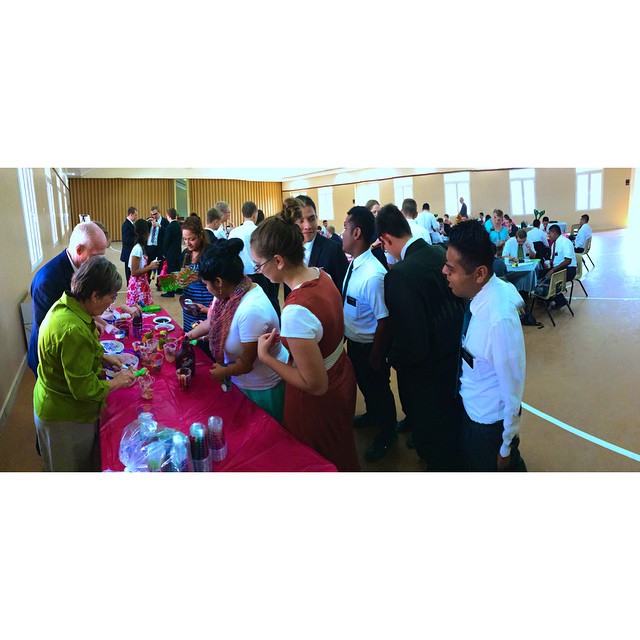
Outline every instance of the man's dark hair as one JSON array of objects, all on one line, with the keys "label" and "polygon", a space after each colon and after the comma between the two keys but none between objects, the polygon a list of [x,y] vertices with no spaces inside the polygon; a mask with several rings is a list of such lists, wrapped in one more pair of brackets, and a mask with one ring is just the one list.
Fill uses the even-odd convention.
[{"label": "man's dark hair", "polygon": [[256,224],[260,224],[265,218],[265,216],[264,212],[260,209],[258,209],[257,212]]},{"label": "man's dark hair", "polygon": [[425,211],[423,210],[429,211],[430,209],[429,203],[425,202],[422,206],[422,210]]},{"label": "man's dark hair", "polygon": [[549,232],[553,232],[557,234],[558,236],[562,235],[562,232],[560,227],[558,224],[554,224],[549,227]]},{"label": "man's dark hair", "polygon": [[533,227],[538,228],[540,227],[540,221],[537,217],[535,220],[534,218],[533,224],[532,222]]},{"label": "man's dark hair", "polygon": [[397,238],[401,238],[412,235],[411,229],[407,220],[400,210],[393,204],[387,204],[380,209],[376,218],[376,231],[378,236],[386,232],[393,237]]},{"label": "man's dark hair", "polygon": [[375,221],[376,219],[372,212],[364,206],[354,206],[348,211],[347,216],[353,227],[361,228],[361,236],[363,240],[368,246],[372,244],[375,239]]},{"label": "man's dark hair", "polygon": [[437,222],[439,223],[443,223],[444,221],[442,217],[438,218],[437,217]]},{"label": "man's dark hair", "polygon": [[465,271],[469,276],[477,267],[482,266],[486,267],[490,276],[493,275],[493,263],[495,255],[495,246],[491,240],[489,234],[483,225],[476,224],[471,221],[466,221],[453,226],[450,231],[449,238],[448,247],[455,249],[460,255],[461,263]]},{"label": "man's dark hair", "polygon": [[137,210],[137,208],[133,206],[130,206],[128,209],[127,215],[130,215],[136,212]]},{"label": "man's dark hair", "polygon": [[210,209],[207,212],[206,216],[207,224],[210,224],[216,220],[221,220],[222,218],[222,214],[214,207]]},{"label": "man's dark hair", "polygon": [[544,216],[542,220],[544,222],[549,222],[549,218],[548,216]]},{"label": "man's dark hair", "polygon": [[518,238],[522,239],[526,239],[527,237],[527,233],[525,229],[519,228],[516,232],[515,236]]},{"label": "man's dark hair", "polygon": [[242,206],[242,214],[244,218],[250,218],[256,213],[258,209],[256,204],[251,201],[245,201]]},{"label": "man's dark hair", "polygon": [[175,220],[177,216],[177,210],[174,208],[171,208],[167,209],[167,216],[173,220]]},{"label": "man's dark hair", "polygon": [[412,218],[415,218],[417,215],[417,204],[415,200],[411,198],[406,198],[402,204],[402,213],[406,214]]},{"label": "man's dark hair", "polygon": [[314,212],[317,212],[315,203],[309,196],[303,195],[299,195],[295,197],[302,202],[303,206],[309,206],[313,208]]},{"label": "man's dark hair", "polygon": [[580,217],[584,219],[586,223],[590,223],[589,222],[590,219],[588,214],[584,214]]}]

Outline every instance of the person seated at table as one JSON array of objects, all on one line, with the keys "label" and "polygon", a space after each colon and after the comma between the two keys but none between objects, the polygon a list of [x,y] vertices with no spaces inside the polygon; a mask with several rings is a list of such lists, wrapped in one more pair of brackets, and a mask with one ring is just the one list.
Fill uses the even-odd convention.
[{"label": "person seated at table", "polygon": [[[209,317],[186,334],[187,340],[196,339],[207,335],[214,362],[211,372],[212,377],[221,383],[229,378],[242,392],[279,422],[282,422],[284,408],[285,384],[281,377],[257,358],[258,337],[274,329],[279,331],[280,325],[273,306],[261,287],[244,274],[244,265],[240,255],[245,243],[240,239],[235,238],[227,240],[220,240],[203,255],[199,262],[199,277],[213,297]],[[274,341],[269,354],[280,362],[287,362],[289,354],[282,344]]]},{"label": "person seated at table", "polygon": [[544,216],[542,219],[542,227],[541,229],[544,234],[548,234],[549,232],[549,224],[550,220],[548,216]]},{"label": "person seated at table", "polygon": [[302,231],[296,222],[303,216],[300,200],[286,199],[282,212],[265,220],[252,234],[250,248],[257,269],[273,282],[285,282],[291,289],[281,315],[281,335],[291,355],[290,363],[281,362],[271,355],[272,346],[280,337],[275,329],[261,336],[258,341],[258,358],[286,381],[285,407],[283,425],[294,435],[317,451],[342,471],[360,470],[352,425],[355,412],[356,394],[356,381],[352,365],[343,347],[344,321],[341,292],[323,270],[305,265]]},{"label": "person seated at table", "polygon": [[504,217],[505,221],[505,226],[507,227],[509,234],[510,237],[514,237],[516,233],[519,228],[517,224],[516,224],[506,213]]},{"label": "person seated at table", "polygon": [[127,287],[126,304],[131,307],[141,302],[144,305],[150,305],[154,304],[149,283],[149,273],[157,269],[158,263],[157,258],[149,263],[146,252],[146,247],[150,232],[149,224],[144,219],[137,219],[134,223],[134,230],[136,242],[131,252],[128,264],[131,274]]},{"label": "person seated at table", "polygon": [[528,239],[527,231],[523,229],[518,229],[515,236],[508,239],[505,243],[502,253],[502,257],[515,260],[524,260],[527,256],[530,258],[535,258],[536,254]]},{"label": "person seated at table", "polygon": [[503,226],[504,219],[502,210],[494,209],[492,219],[492,229],[488,229],[491,241],[496,245],[498,251],[498,255],[502,255],[502,249],[509,236],[507,229]]},{"label": "person seated at table", "polygon": [[593,234],[592,230],[589,224],[589,214],[583,214],[580,219],[580,226],[574,240],[575,253],[583,253],[586,246],[587,240],[591,238]]},{"label": "person seated at table", "polygon": [[[551,255],[550,260],[545,262],[539,270],[540,276],[544,276],[548,280],[553,273],[565,269],[567,270],[566,281],[568,282],[572,281],[576,274],[577,268],[577,264],[575,252],[573,245],[569,239],[562,235],[560,226],[556,224],[552,224],[549,228],[549,239],[551,242]],[[552,306],[558,308],[567,305],[567,300],[562,293],[552,299]]]},{"label": "person seated at table", "polygon": [[[182,225],[182,237],[186,247],[181,256],[181,270],[189,266],[195,273],[191,275],[183,292],[186,299],[190,299],[199,310],[197,315],[183,308],[183,330],[188,333],[192,328],[194,322],[200,322],[206,319],[209,307],[213,299],[212,295],[208,290],[205,283],[201,281],[198,275],[199,268],[198,262],[209,246],[208,237],[198,216],[189,216]],[[210,355],[208,345],[200,344],[206,354]]]},{"label": "person seated at table", "polygon": [[[106,397],[110,392],[134,383],[133,371],[119,371],[124,359],[118,355],[106,355],[98,337],[94,316],[101,315],[115,299],[122,284],[122,279],[113,263],[103,256],[95,256],[83,263],[72,278],[70,287],[49,310],[40,327],[38,342],[39,361],[36,382],[33,393],[34,417],[41,453],[46,471],[100,471],[98,418]],[[111,366],[116,372],[112,380],[102,380],[103,365]]]},{"label": "person seated at table", "polygon": [[447,237],[448,236],[451,228],[451,224],[449,215],[444,213],[443,218],[443,225],[444,233]]},{"label": "person seated at table", "polygon": [[507,268],[505,260],[497,255],[497,249],[494,243],[493,248],[494,253],[493,270],[494,274],[498,277],[502,279],[506,279],[507,273]]},{"label": "person seated at table", "polygon": [[529,242],[533,247],[536,253],[536,257],[542,259],[548,259],[550,254],[547,234],[542,232],[540,228],[540,220],[536,218],[532,221],[533,228],[527,232],[527,238]]}]

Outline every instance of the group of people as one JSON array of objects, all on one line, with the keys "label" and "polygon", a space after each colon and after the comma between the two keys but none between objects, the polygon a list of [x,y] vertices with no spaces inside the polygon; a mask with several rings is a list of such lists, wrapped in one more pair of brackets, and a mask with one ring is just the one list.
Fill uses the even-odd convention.
[{"label": "group of people", "polygon": [[[418,215],[416,201],[406,198],[401,208],[372,202],[348,210],[340,243],[318,231],[316,205],[308,195],[285,199],[280,213],[262,220],[255,202],[243,203],[243,223],[226,235],[224,209],[220,202],[208,212],[204,228],[198,216],[189,216],[180,226],[172,209],[165,225],[156,206],[148,220],[137,220],[137,210],[132,206],[123,225],[123,261],[129,267],[126,308],[136,314],[150,292],[149,275],[164,259],[172,271],[188,265],[195,272],[184,293],[198,305],[199,315],[183,317],[187,338],[199,340],[212,360],[211,381],[230,381],[296,436],[345,472],[360,469],[353,428],[376,427],[376,436],[365,454],[366,461],[378,461],[392,449],[399,431],[411,431],[413,445],[429,471],[526,469],[518,451],[518,430],[525,371],[524,341],[517,308],[522,301],[513,288],[493,274],[494,245],[485,227],[467,220],[449,227],[445,241],[442,228],[426,203]],[[119,370],[119,357],[102,355],[96,319],[115,299],[121,284],[103,254],[107,238],[93,222],[76,227],[71,238],[81,233],[91,240],[58,256],[66,271],[46,301],[33,299],[45,311],[39,316],[34,337],[40,361],[34,369],[38,380],[34,397],[38,441],[47,443],[47,469],[86,469],[95,450],[98,414],[108,392],[131,383],[131,373]],[[57,454],[60,448],[77,451],[68,441],[71,424],[82,424],[83,456]],[[390,379],[391,367],[397,372],[399,399],[406,418],[399,424]],[[357,386],[365,398],[366,413],[355,416]],[[61,336],[76,330],[73,352],[63,348]],[[99,379],[105,363],[117,373],[110,382]],[[284,286],[284,308],[278,303],[278,286]],[[74,402],[85,403],[82,411],[73,411]],[[67,403],[54,400],[65,395]]]}]

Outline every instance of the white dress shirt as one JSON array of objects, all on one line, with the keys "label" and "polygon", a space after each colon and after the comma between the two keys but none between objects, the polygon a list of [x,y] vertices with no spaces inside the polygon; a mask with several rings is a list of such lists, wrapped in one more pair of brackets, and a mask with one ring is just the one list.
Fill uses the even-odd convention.
[{"label": "white dress shirt", "polygon": [[592,237],[592,230],[589,224],[585,222],[579,229],[576,236],[575,241],[575,248],[585,248],[587,240]]},{"label": "white dress shirt", "polygon": [[432,244],[431,238],[425,227],[418,223],[416,219],[406,218],[412,233],[413,237],[420,237],[425,240],[428,244]]},{"label": "white dress shirt", "polygon": [[387,271],[369,249],[352,261],[353,267],[346,291],[344,305],[344,333],[347,338],[357,343],[372,343],[379,319],[388,317],[389,313],[384,300],[384,278]]},{"label": "white dress shirt", "polygon": [[460,392],[466,412],[473,421],[482,424],[492,424],[500,420],[504,420],[503,439],[499,454],[506,458],[510,453],[510,445],[514,436],[518,434],[520,421],[519,415],[524,387],[526,368],[525,343],[518,308],[524,304],[513,284],[500,280],[494,275],[471,301],[470,306],[472,316],[462,345],[473,358],[473,369],[463,357]]},{"label": "white dress shirt", "polygon": [[312,241],[303,244],[304,252],[304,262],[306,266],[309,266],[309,262],[311,253],[315,239],[315,235]]},{"label": "white dress shirt", "polygon": [[540,228],[534,227],[527,232],[527,239],[533,247],[533,243],[538,241],[543,242],[545,247],[549,247],[548,239],[547,238],[547,234],[543,233]]},{"label": "white dress shirt", "polygon": [[565,259],[569,257],[570,261],[568,267],[577,267],[577,264],[574,247],[572,243],[567,237],[560,235],[552,246],[552,254],[553,266],[556,267]]},{"label": "white dress shirt", "polygon": [[[506,242],[503,248],[502,255],[504,257],[509,256],[514,258],[518,256],[518,243],[516,237],[510,237]],[[527,236],[527,239],[523,245],[523,249],[524,257],[528,254],[530,258],[531,255],[526,247],[526,242],[530,242],[529,243],[535,256],[535,251],[532,245]]]},{"label": "white dress shirt", "polygon": [[246,219],[241,226],[233,228],[230,232],[229,239],[238,238],[244,241],[244,245],[243,250],[239,253],[243,263],[245,275],[255,274],[255,265],[250,252],[250,236],[257,227],[253,221],[254,220]]}]

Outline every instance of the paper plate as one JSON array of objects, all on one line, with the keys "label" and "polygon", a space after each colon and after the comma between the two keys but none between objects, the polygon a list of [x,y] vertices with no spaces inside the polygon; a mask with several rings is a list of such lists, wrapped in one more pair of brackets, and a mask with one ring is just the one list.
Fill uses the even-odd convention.
[{"label": "paper plate", "polygon": [[157,324],[162,323],[171,323],[171,317],[165,316],[158,316],[153,319],[153,322]]},{"label": "paper plate", "polygon": [[121,353],[124,349],[124,344],[118,341],[112,340],[102,340],[101,343],[105,352],[109,355],[113,355]]},{"label": "paper plate", "polygon": [[[132,353],[125,350],[121,355],[125,357],[125,361],[123,367],[124,368],[137,369],[139,364],[139,358]],[[114,377],[115,373],[110,367],[105,367],[105,374],[107,379],[111,379]]]},{"label": "paper plate", "polygon": [[163,330],[169,332],[175,329],[174,325],[170,323],[158,323],[155,327],[157,331],[161,331]]}]

